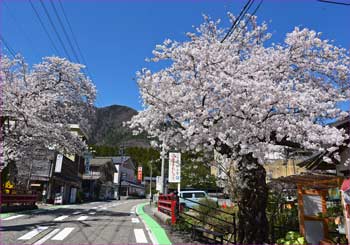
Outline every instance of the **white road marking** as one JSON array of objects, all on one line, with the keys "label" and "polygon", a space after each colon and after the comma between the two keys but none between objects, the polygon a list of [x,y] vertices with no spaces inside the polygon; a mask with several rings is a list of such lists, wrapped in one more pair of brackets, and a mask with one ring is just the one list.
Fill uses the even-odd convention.
[{"label": "white road marking", "polygon": [[47,229],[49,227],[38,226],[40,227],[38,227],[22,236],[19,238],[17,239],[20,240],[28,240],[39,234],[41,232]]},{"label": "white road marking", "polygon": [[55,236],[50,240],[57,240],[61,241],[67,237],[74,229],[75,228],[69,227],[67,228],[65,228],[61,231]]},{"label": "white road marking", "polygon": [[140,222],[138,218],[132,218],[132,223],[140,223]]},{"label": "white road marking", "polygon": [[67,218],[68,217],[70,216],[66,215],[62,215],[64,216],[60,216],[54,219],[54,221],[61,221]]},{"label": "white road marking", "polygon": [[55,229],[48,234],[33,244],[34,245],[40,245],[47,241],[49,239],[57,233],[58,233],[60,229]]},{"label": "white road marking", "polygon": [[143,230],[144,229],[134,229],[134,233],[136,240],[137,243],[148,243],[147,239]]},{"label": "white road marking", "polygon": [[89,212],[90,215],[92,215],[96,214],[96,212]]},{"label": "white road marking", "polygon": [[81,216],[76,220],[81,221],[85,220],[89,217],[87,216]]},{"label": "white road marking", "polygon": [[75,215],[82,213],[79,211],[75,212],[72,214]]},{"label": "white road marking", "polygon": [[5,220],[3,221],[8,220],[12,220],[23,216],[25,215],[13,215],[15,216],[11,216],[2,220]]}]

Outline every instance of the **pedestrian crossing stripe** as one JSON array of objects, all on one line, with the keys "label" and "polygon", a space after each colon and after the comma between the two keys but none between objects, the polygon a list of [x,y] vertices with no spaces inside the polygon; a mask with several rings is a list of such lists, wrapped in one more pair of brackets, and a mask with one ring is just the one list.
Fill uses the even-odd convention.
[{"label": "pedestrian crossing stripe", "polygon": [[74,229],[73,227],[68,227],[66,228],[65,228],[52,238],[51,240],[55,240],[60,241],[64,240]]},{"label": "pedestrian crossing stripe", "polygon": [[[65,239],[75,228],[71,227],[66,227],[61,230],[58,228],[53,230],[49,233],[43,237],[39,240],[32,244],[35,245],[40,245],[50,239],[52,240],[61,241]],[[39,226],[28,232],[22,236],[17,239],[20,240],[29,240],[35,237],[41,233],[42,232],[48,229],[48,227],[46,226]]]},{"label": "pedestrian crossing stripe", "polygon": [[49,239],[57,233],[58,233],[60,229],[55,229],[48,234],[39,240],[32,244],[35,245],[40,245],[47,241]]},{"label": "pedestrian crossing stripe", "polygon": [[132,218],[132,223],[140,223],[140,222],[138,218]]},{"label": "pedestrian crossing stripe", "polygon": [[28,240],[34,237],[40,233],[48,228],[47,226],[40,226],[36,228],[20,237],[20,238],[17,239],[19,240]]},{"label": "pedestrian crossing stripe", "polygon": [[54,219],[54,221],[61,221],[67,218],[68,217],[70,216],[66,215],[62,215],[64,216],[60,216]]},{"label": "pedestrian crossing stripe", "polygon": [[144,229],[134,229],[134,233],[136,241],[136,243],[148,243],[147,239],[143,230]]},{"label": "pedestrian crossing stripe", "polygon": [[23,216],[25,215],[15,215],[13,216],[12,216],[2,219],[3,221],[12,220]]},{"label": "pedestrian crossing stripe", "polygon": [[87,219],[89,217],[87,216],[81,216],[76,220],[78,221],[82,221]]}]

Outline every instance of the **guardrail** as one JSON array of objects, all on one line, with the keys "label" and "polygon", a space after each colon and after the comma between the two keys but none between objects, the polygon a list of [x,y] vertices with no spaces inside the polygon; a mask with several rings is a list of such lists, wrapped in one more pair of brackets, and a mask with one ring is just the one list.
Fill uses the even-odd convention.
[{"label": "guardrail", "polygon": [[[221,243],[224,241],[227,243],[232,244],[236,244],[237,238],[236,215],[235,213],[231,213],[224,211],[219,208],[214,208],[207,205],[201,202],[197,202],[193,200],[185,198],[180,198],[182,199],[195,204],[197,206],[191,207],[185,207],[192,211],[192,214],[187,212],[181,212],[180,218],[188,217],[199,222],[199,223],[203,225],[193,225],[192,223],[188,223],[185,219],[181,219],[185,222],[191,225],[194,230],[201,230],[207,233],[213,232],[204,228],[209,225],[210,227],[215,228],[217,234],[222,234]],[[200,209],[200,207],[205,207],[214,211],[218,214],[220,213],[230,217],[230,220],[225,220],[218,215],[211,215],[208,213],[203,213]],[[206,220],[203,220],[198,217],[198,214],[204,215],[207,218],[211,218],[213,222],[214,219],[221,223],[221,225],[215,224],[210,222]],[[215,242],[219,242],[215,239],[208,238]]]},{"label": "guardrail", "polygon": [[158,211],[166,214],[170,216],[171,216],[171,223],[174,224],[176,223],[176,210],[177,200],[177,196],[173,194],[170,194],[166,195],[159,195],[158,202]]}]

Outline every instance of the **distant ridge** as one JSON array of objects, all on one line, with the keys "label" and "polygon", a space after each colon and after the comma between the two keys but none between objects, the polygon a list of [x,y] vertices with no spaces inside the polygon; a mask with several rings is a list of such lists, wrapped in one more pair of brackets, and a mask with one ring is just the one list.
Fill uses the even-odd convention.
[{"label": "distant ridge", "polygon": [[96,108],[96,116],[94,120],[90,120],[91,130],[89,137],[89,144],[99,145],[114,146],[119,146],[123,144],[127,146],[150,147],[150,143],[145,135],[138,135],[136,136],[132,135],[132,130],[126,127],[123,127],[123,122],[129,121],[132,117],[137,114],[137,111],[131,108],[126,106],[116,105],[111,105],[111,106]]}]

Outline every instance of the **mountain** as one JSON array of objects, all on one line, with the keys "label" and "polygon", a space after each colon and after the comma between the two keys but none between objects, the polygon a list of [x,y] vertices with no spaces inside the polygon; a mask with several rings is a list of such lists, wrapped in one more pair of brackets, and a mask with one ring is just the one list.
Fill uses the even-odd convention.
[{"label": "mountain", "polygon": [[126,106],[115,105],[111,105],[111,106],[96,108],[96,114],[94,119],[90,121],[91,129],[89,135],[89,144],[100,145],[114,146],[123,144],[127,146],[150,147],[150,144],[146,136],[142,134],[135,136],[132,134],[132,130],[126,127],[123,127],[123,122],[129,121],[132,117],[137,114],[137,111],[133,109]]}]

